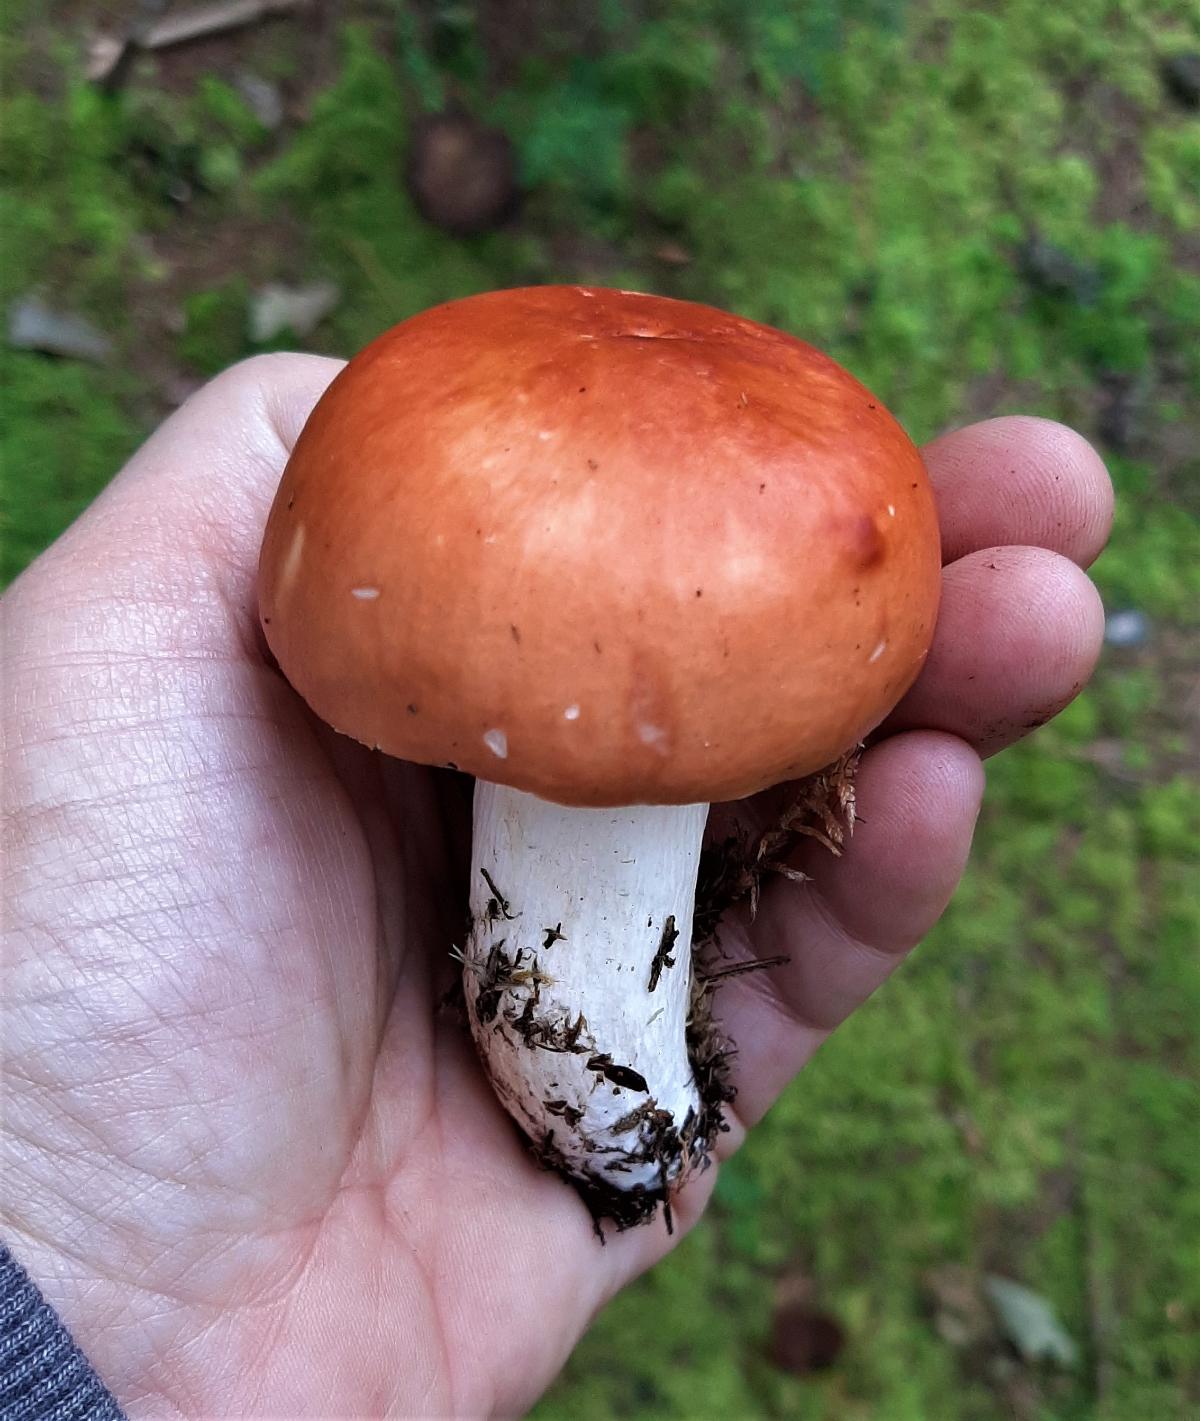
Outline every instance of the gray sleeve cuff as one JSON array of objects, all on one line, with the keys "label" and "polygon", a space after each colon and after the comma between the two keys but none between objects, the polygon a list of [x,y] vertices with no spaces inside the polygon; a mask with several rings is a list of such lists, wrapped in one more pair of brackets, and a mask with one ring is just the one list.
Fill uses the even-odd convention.
[{"label": "gray sleeve cuff", "polygon": [[61,1322],[7,1248],[0,1241],[0,1421],[125,1421],[119,1406],[74,1343]]}]

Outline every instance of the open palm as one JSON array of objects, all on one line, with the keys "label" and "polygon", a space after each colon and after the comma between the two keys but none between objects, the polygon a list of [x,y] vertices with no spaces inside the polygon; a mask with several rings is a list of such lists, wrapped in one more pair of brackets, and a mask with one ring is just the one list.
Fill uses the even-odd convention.
[{"label": "open palm", "polygon": [[[337,364],[285,355],[249,361],[208,386],[157,433],[92,509],[11,588],[3,603],[5,725],[4,1222],[5,1236],[130,1415],[440,1416],[519,1413],[545,1387],[599,1305],[670,1246],[661,1226],[596,1240],[588,1214],[570,1189],[535,1167],[484,1082],[460,1018],[439,1007],[464,909],[467,798],[457,777],[381,759],[319,727],[269,662],[257,633],[253,573],[266,512],[294,436]],[[980,757],[1051,717],[1083,684],[1099,646],[1099,602],[1082,572],[1107,535],[1111,499],[1104,469],[1083,440],[1043,421],[1012,419],[976,426],[930,446],[947,556],[944,607],[927,669],[863,761],[858,787],[863,824],[844,858],[815,857],[811,883],[774,882],[755,920],[730,923],[723,940],[740,957],[791,954],[787,966],[730,980],[718,996],[718,1014],[740,1046],[727,1152],[837,1023],[865,999],[938,916],[963,867],[982,788]],[[677,1215],[685,1228],[702,1210],[715,1170],[690,1185]]]}]

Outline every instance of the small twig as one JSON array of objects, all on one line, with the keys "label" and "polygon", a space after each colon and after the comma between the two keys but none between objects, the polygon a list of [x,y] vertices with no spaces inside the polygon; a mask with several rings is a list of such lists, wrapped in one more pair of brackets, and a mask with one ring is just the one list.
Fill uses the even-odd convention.
[{"label": "small twig", "polygon": [[[515,916],[511,911],[511,905],[509,901],[500,891],[488,870],[481,867],[480,871],[493,897],[488,906],[488,917],[493,920],[497,917],[502,917],[506,920],[512,920]],[[493,902],[496,906],[496,912],[491,911]]]},{"label": "small twig", "polygon": [[741,963],[728,967],[709,972],[697,972],[697,977],[700,982],[707,984],[714,981],[787,964],[791,961],[790,955],[780,955]]},{"label": "small twig", "polygon": [[95,83],[114,89],[122,82],[135,53],[158,51],[238,28],[243,28],[305,7],[309,0],[219,0],[183,11],[176,15],[162,13],[168,6],[165,0],[143,0],[138,15],[123,36],[100,35],[93,44],[87,76]]},{"label": "small twig", "polygon": [[148,27],[136,38],[141,48],[149,50],[159,50],[213,35],[231,29],[245,27],[300,8],[307,0],[215,0],[215,3],[195,7],[173,16],[169,14]]}]

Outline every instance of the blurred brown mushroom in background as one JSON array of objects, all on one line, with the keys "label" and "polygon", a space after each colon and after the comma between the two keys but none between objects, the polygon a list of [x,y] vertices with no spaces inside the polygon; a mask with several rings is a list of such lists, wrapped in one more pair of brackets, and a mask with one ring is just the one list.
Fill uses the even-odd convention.
[{"label": "blurred brown mushroom in background", "polygon": [[427,221],[454,236],[478,235],[500,225],[515,212],[520,198],[513,145],[505,134],[482,123],[462,110],[453,109],[422,117],[415,126],[409,150],[406,181],[415,205]]}]

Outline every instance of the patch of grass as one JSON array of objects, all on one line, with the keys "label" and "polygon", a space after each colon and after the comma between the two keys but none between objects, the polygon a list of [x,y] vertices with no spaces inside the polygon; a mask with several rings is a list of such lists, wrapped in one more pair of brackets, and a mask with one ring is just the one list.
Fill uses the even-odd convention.
[{"label": "patch of grass", "polygon": [[192,293],[185,300],[183,306],[184,328],[179,341],[179,353],[186,362],[202,374],[211,376],[240,358],[248,352],[247,317],[248,285],[242,277],[234,276],[221,284]]},{"label": "patch of grass", "polygon": [[[973,417],[1023,409],[1073,422],[1095,438],[1113,385],[1134,391],[1140,427],[1109,460],[1120,495],[1114,541],[1095,571],[1108,605],[1146,611],[1155,639],[1142,654],[1108,653],[1091,690],[1032,742],[994,761],[975,859],[961,894],[919,955],[827,1047],[722,1175],[711,1217],[661,1269],[605,1312],[538,1416],[905,1418],[1182,1418],[1200,1408],[1200,1153],[1200,893],[1200,788],[1176,772],[1196,747],[1174,664],[1200,637],[1200,276],[1195,266],[1197,123],[1163,94],[1159,57],[1200,42],[1193,0],[1005,0],[974,10],[945,0],[689,0],[673,3],[526,6],[502,35],[486,29],[475,6],[395,3],[347,9],[338,63],[315,92],[301,91],[305,66],[285,44],[258,68],[288,84],[308,118],[269,137],[223,78],[202,75],[172,87],[168,60],[112,98],[92,93],[36,5],[1,56],[9,73],[0,173],[9,187],[3,295],[40,287],[95,319],[125,347],[121,369],[95,369],[6,354],[4,571],[10,576],[90,498],[155,415],[140,336],[156,321],[153,360],[208,373],[243,353],[251,284],[273,272],[333,276],[345,295],[320,344],[350,352],[394,321],[452,295],[534,280],[601,280],[709,301],[785,327],[830,350],[884,397],[919,438]],[[422,222],[403,187],[406,141],[415,115],[455,98],[509,131],[529,190],[521,216],[493,235],[455,241]],[[923,1303],[921,1274],[948,1260],[1007,1274],[1049,1296],[1085,1354],[1078,1374],[1010,1377],[979,1370],[937,1335]],[[765,1360],[773,1278],[799,1262],[851,1336],[832,1374],[785,1378]],[[172,270],[171,257],[225,238],[232,256],[222,269]],[[1062,279],[1036,275],[1033,241],[1054,251]],[[243,254],[236,233],[266,234]]]},{"label": "patch of grass", "polygon": [[82,511],[135,447],[140,431],[129,413],[136,383],[125,374],[46,360],[38,355],[0,351],[0,383],[6,392],[0,402],[0,587],[12,579],[54,536]]}]

